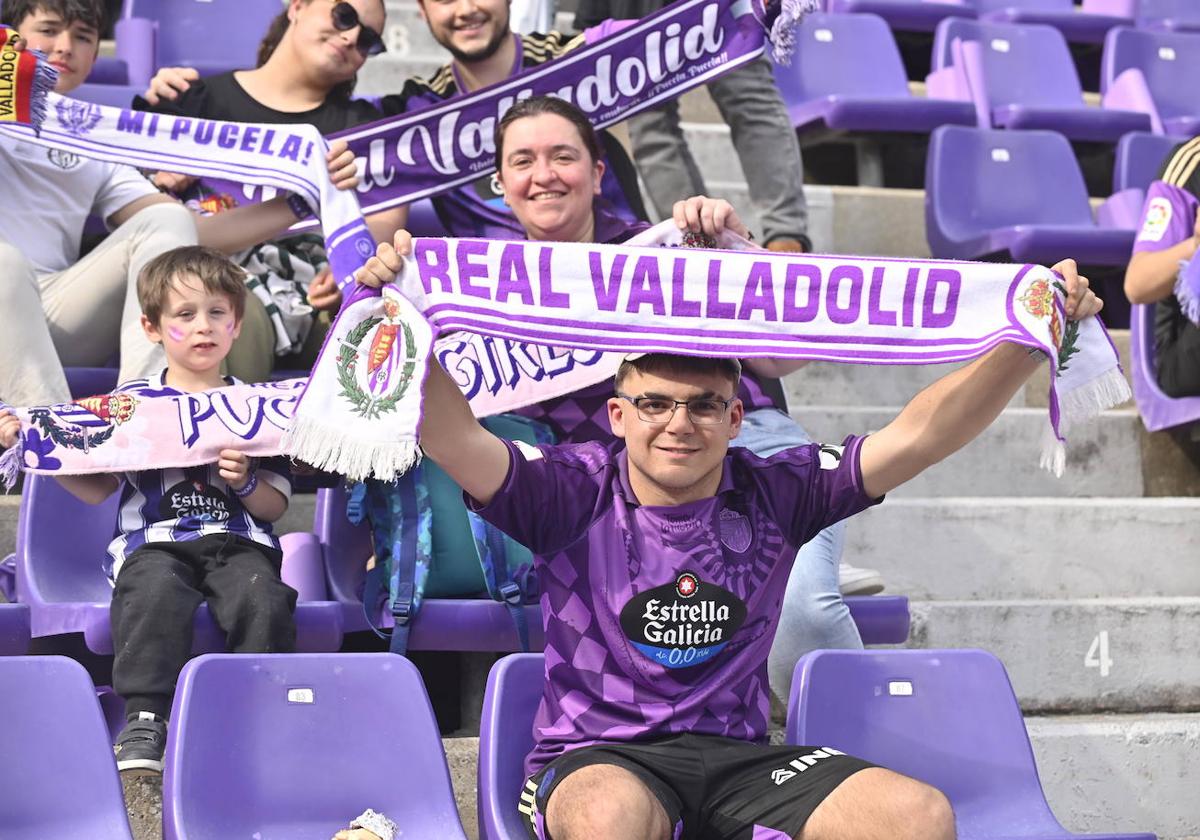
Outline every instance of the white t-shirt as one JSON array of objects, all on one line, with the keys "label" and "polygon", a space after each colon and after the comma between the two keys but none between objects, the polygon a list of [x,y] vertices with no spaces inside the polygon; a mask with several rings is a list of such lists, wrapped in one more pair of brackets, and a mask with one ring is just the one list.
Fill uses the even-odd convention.
[{"label": "white t-shirt", "polygon": [[68,268],[78,260],[81,236],[88,216],[95,215],[107,221],[108,217],[135,200],[156,193],[155,187],[134,167],[86,159],[72,153],[21,142],[0,145],[0,192],[4,198],[4,212],[0,212],[0,238],[20,250],[40,274],[54,273]]}]

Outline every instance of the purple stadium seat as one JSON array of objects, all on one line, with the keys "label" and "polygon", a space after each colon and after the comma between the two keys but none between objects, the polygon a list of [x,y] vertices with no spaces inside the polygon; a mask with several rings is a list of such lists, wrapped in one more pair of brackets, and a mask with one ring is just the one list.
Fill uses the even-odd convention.
[{"label": "purple stadium seat", "polygon": [[117,386],[118,368],[88,367],[69,367],[64,369],[72,399],[77,399],[111,392]]},{"label": "purple stadium seat", "polygon": [[1108,30],[1116,26],[1133,24],[1132,16],[1097,12],[1087,9],[1079,10],[1073,0],[974,0],[979,18],[987,21],[1030,24],[1046,24],[1058,29],[1069,43],[1101,44]]},{"label": "purple stadium seat", "polygon": [[[1146,131],[1151,127],[1148,115],[1132,110],[1101,109],[1085,106],[1079,78],[1062,33],[1047,25],[996,23],[953,18],[941,21],[934,36],[933,71],[928,81],[930,96],[947,97],[969,95],[976,107],[979,127],[1056,130],[1074,141],[1114,143],[1128,131]],[[947,75],[957,78],[955,84],[945,84]]]},{"label": "purple stadium seat", "polygon": [[1134,19],[1138,28],[1181,31],[1200,31],[1200,5],[1193,0],[1083,0],[1083,11],[1117,15]]},{"label": "purple stadium seat", "polygon": [[1147,31],[1127,28],[1115,28],[1106,37],[1101,69],[1102,107],[1139,111],[1148,115],[1155,133],[1190,137],[1200,133],[1200,86],[1183,81],[1200,78],[1200,33]]},{"label": "purple stadium seat", "polygon": [[125,0],[122,18],[115,23],[117,57],[125,62],[128,68],[128,83],[143,90],[158,69],[165,66],[186,66],[195,68],[204,76],[255,66],[258,46],[270,23],[283,10],[278,0]]},{"label": "purple stadium seat", "polygon": [[128,85],[128,68],[125,61],[120,59],[106,56],[99,56],[84,82],[94,85]]},{"label": "purple stadium seat", "polygon": [[1157,384],[1155,356],[1154,329],[1154,305],[1134,305],[1132,309],[1130,333],[1132,376],[1134,397],[1145,427],[1150,431],[1158,431],[1200,421],[1200,396],[1180,398],[1172,398],[1163,393]]},{"label": "purple stadium seat", "polygon": [[926,235],[934,257],[961,259],[1001,258],[1050,265],[1069,257],[1085,265],[1122,266],[1129,262],[1135,231],[1101,229],[1093,219],[1087,193],[1071,146],[1061,134],[1048,131],[1011,132],[946,126],[932,133],[926,170]]},{"label": "purple stadium seat", "polygon": [[192,659],[182,672],[175,696],[163,784],[163,840],[228,840],[232,838],[328,838],[368,807],[386,814],[399,825],[398,837],[464,840],[438,728],[419,673],[407,659],[390,654],[334,654],[249,655],[215,654]]},{"label": "purple stadium seat", "polygon": [[1113,177],[1113,192],[1134,188],[1145,191],[1158,174],[1174,147],[1186,141],[1187,137],[1158,135],[1150,133],[1138,132],[1127,135],[1118,143],[1116,161]]},{"label": "purple stadium seat", "polygon": [[[848,132],[890,132],[927,133],[942,124],[974,125],[974,111],[970,103],[912,97],[898,48],[886,21],[875,14],[813,14],[806,16],[796,31],[798,48],[790,66],[775,65],[775,79],[794,126],[803,133],[808,128]],[[861,59],[869,54],[870,62]]]},{"label": "purple stadium seat", "polygon": [[533,722],[543,691],[545,663],[542,653],[525,653],[506,656],[495,663],[489,674],[485,691],[480,726],[477,797],[479,840],[524,840],[526,835],[523,824],[527,818],[518,811],[518,804],[523,788],[525,756],[533,749]]},{"label": "purple stadium seat", "polygon": [[70,93],[71,98],[95,104],[119,108],[129,108],[134,97],[141,94],[145,88],[122,84],[106,84],[94,83],[90,81],[81,85]]},{"label": "purple stadium seat", "polygon": [[797,665],[788,710],[787,743],[832,747],[933,785],[947,795],[954,808],[959,839],[970,840],[989,838],[1064,840],[1084,836],[1099,840],[1154,840],[1154,835],[1074,835],[1064,829],[1052,813],[1043,794],[1022,714],[1002,664],[991,654],[978,650],[894,650],[886,651],[817,651],[804,656]]},{"label": "purple stadium seat", "polygon": [[91,680],[82,665],[60,656],[0,657],[0,718],[4,723],[5,760],[0,763],[0,824],[6,837],[85,838],[89,840],[133,840],[110,741]]},{"label": "purple stadium seat", "polygon": [[16,603],[0,603],[0,655],[4,656],[19,655],[25,654],[28,650],[30,638],[30,614],[28,605]]},{"label": "purple stadium seat", "polygon": [[[441,650],[514,652],[521,649],[515,626],[504,604],[488,599],[425,598],[412,624],[408,646],[409,650]],[[369,532],[365,526],[354,526],[346,519],[346,492],[341,487],[318,492],[314,529],[323,547],[329,597],[341,604],[345,632],[368,629],[361,597],[366,560],[373,552]],[[908,639],[910,620],[908,598],[901,596],[867,596],[844,598],[866,644],[902,643]],[[544,645],[543,625],[539,605],[525,606],[532,650],[541,650]],[[380,616],[371,616],[375,626],[393,627],[392,616],[385,608]]]},{"label": "purple stadium seat", "polygon": [[[32,636],[38,637],[81,632],[89,649],[98,654],[111,654],[112,644],[109,616],[112,589],[100,566],[113,529],[117,511],[118,493],[100,505],[87,505],[67,492],[52,478],[27,474],[21,499],[17,539],[17,600],[30,607]],[[341,608],[331,600],[301,601],[296,608],[297,649],[311,651],[338,650],[342,637]],[[314,574],[302,568],[321,559],[320,547],[312,534],[284,535],[284,580],[291,582],[291,565],[301,566],[297,578],[311,580]],[[193,651],[200,652],[223,650],[226,642],[204,604],[195,614]]]},{"label": "purple stadium seat", "polygon": [[1101,227],[1132,229],[1136,230],[1140,224],[1146,189],[1156,177],[1171,150],[1186,139],[1141,132],[1130,132],[1117,143],[1116,158],[1113,174],[1113,193],[1097,210],[1097,220]]},{"label": "purple stadium seat", "polygon": [[827,11],[835,13],[859,13],[874,14],[883,18],[892,30],[919,32],[932,32],[940,21],[947,17],[976,17],[975,7],[969,2],[938,2],[934,0],[826,0],[824,7]]}]

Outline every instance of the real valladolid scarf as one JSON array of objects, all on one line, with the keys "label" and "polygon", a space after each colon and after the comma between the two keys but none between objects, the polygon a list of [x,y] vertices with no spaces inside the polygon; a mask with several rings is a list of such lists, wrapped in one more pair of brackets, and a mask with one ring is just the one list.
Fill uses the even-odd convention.
[{"label": "real valladolid scarf", "polygon": [[[509,369],[486,388],[475,388],[486,412],[537,401],[601,379],[610,369],[576,360],[594,351],[662,351],[711,356],[773,357],[881,364],[921,364],[970,360],[1007,340],[1044,350],[1053,360],[1050,412],[1052,434],[1042,460],[1058,473],[1062,468],[1061,436],[1073,421],[1129,398],[1111,344],[1096,318],[1075,325],[1065,322],[1055,275],[1042,267],[859,258],[769,255],[761,252],[666,249],[657,247],[419,239],[401,278],[383,293],[358,287],[350,291],[289,425],[261,421],[254,432],[256,454],[278,451],[351,477],[393,476],[417,460],[421,388],[436,333],[464,330],[503,340],[509,348],[543,344],[554,352],[509,354]],[[344,283],[373,250],[354,197],[331,189],[323,164],[324,143],[310,127],[233,124],[133,113],[56,98],[41,135],[24,128],[0,128],[0,143],[35,142],[103,159],[293,190],[318,207],[335,275]],[[128,407],[107,405],[97,414],[88,403],[82,447],[54,443],[61,452],[50,453],[44,428],[32,421],[7,460],[40,472],[78,473],[144,468],[210,461],[223,445],[204,433],[175,440],[156,432],[149,443],[136,439]],[[277,391],[267,388],[180,398],[163,415],[184,417],[202,399],[210,400],[203,418],[245,431]],[[679,234],[668,224],[644,233],[638,244],[675,245]],[[694,26],[702,27],[706,8],[718,7],[720,21],[730,16],[728,5],[692,2]],[[81,426],[70,410],[49,412],[56,424]],[[97,419],[113,431],[97,442]],[[452,370],[470,391],[471,372]],[[38,409],[23,409],[27,423]]]}]

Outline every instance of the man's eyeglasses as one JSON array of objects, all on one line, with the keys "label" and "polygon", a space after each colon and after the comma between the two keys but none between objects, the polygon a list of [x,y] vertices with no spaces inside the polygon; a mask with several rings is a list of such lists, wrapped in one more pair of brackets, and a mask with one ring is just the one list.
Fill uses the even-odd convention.
[{"label": "man's eyeglasses", "polygon": [[357,10],[348,0],[333,0],[332,15],[332,23],[337,31],[348,31],[360,26],[356,42],[356,50],[365,57],[377,56],[387,50],[380,33],[361,23]]},{"label": "man's eyeglasses", "polygon": [[724,419],[726,412],[734,399],[724,400],[712,398],[700,398],[684,401],[649,396],[633,397],[623,394],[616,394],[620,398],[625,399],[633,404],[640,419],[646,423],[663,424],[669,423],[679,406],[685,406],[690,421],[697,425],[712,425],[721,423]]}]

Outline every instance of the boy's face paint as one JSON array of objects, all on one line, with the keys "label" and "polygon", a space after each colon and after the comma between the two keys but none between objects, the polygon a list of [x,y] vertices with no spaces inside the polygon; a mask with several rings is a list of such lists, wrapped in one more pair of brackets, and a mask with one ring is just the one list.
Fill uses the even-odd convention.
[{"label": "boy's face paint", "polygon": [[195,277],[182,277],[176,279],[169,291],[158,324],[152,324],[143,315],[143,325],[149,338],[163,344],[170,368],[189,371],[194,374],[209,374],[219,372],[220,364],[228,354],[233,342],[240,333],[241,324],[234,312],[233,303],[226,294],[209,292]]}]

